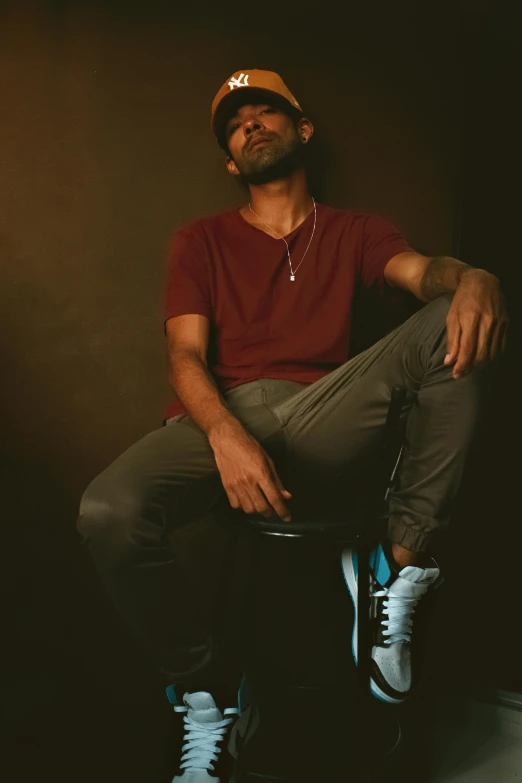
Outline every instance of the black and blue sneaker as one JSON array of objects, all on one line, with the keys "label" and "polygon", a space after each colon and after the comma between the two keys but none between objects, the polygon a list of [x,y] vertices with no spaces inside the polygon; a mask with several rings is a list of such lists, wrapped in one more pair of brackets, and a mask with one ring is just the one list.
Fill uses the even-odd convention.
[{"label": "black and blue sneaker", "polygon": [[220,709],[211,693],[205,691],[185,692],[180,702],[174,685],[169,685],[166,690],[168,700],[173,706],[174,712],[183,716],[181,758],[172,783],[222,783],[228,783],[234,767],[234,759],[229,752],[228,747],[231,729],[248,706],[248,685],[244,677],[238,692],[236,705]]},{"label": "black and blue sneaker", "polygon": [[[430,558],[427,567],[407,566],[402,568],[395,563],[391,553],[391,545],[380,545],[370,553],[370,629],[372,649],[371,654],[371,691],[376,698],[384,702],[394,704],[404,702],[411,689],[411,639],[414,611],[420,599],[432,585],[438,583],[440,571],[435,561]],[[352,638],[352,648],[355,661],[357,665],[357,625],[358,563],[357,550],[347,547],[343,552],[341,561],[344,577],[354,605],[354,626]]]}]

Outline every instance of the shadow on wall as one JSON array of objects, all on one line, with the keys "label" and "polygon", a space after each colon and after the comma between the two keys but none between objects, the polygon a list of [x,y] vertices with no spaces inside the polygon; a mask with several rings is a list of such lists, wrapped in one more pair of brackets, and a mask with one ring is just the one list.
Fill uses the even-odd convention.
[{"label": "shadow on wall", "polygon": [[327,198],[327,184],[332,172],[335,158],[335,153],[331,145],[322,133],[320,129],[314,128],[314,135],[310,142],[310,147],[308,156],[307,173],[307,181],[309,191],[318,202],[324,203]]}]

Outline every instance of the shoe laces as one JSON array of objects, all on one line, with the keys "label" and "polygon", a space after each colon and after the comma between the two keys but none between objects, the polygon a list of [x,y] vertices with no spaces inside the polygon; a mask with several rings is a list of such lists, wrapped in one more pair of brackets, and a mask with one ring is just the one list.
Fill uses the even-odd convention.
[{"label": "shoe laces", "polygon": [[[234,721],[233,717],[225,717],[222,721],[208,722],[199,722],[185,715],[183,719],[185,726],[185,739],[183,743],[180,769],[193,770],[200,769],[212,770],[214,762],[218,761],[220,750],[219,743],[227,732],[230,725]],[[223,715],[239,715],[239,708],[225,708]],[[188,711],[188,706],[174,705],[174,711],[181,713]]]},{"label": "shoe laces", "polygon": [[380,623],[385,628],[380,631],[384,638],[384,644],[389,645],[396,643],[410,643],[415,609],[420,597],[407,597],[393,594],[393,585],[389,588],[383,587],[379,590],[374,589],[379,584],[375,581],[372,581],[370,593],[372,598],[383,598],[381,612],[388,619],[381,618]]}]

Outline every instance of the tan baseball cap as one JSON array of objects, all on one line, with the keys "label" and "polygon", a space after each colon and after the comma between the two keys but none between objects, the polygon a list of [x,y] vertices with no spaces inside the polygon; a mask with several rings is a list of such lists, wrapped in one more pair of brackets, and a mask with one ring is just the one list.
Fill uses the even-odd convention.
[{"label": "tan baseball cap", "polygon": [[228,109],[232,109],[235,99],[239,102],[247,97],[241,92],[241,99],[238,100],[238,92],[245,90],[254,92],[261,90],[283,99],[293,111],[302,114],[303,110],[294,96],[277,73],[258,69],[250,69],[235,72],[222,86],[213,100],[211,111],[211,130],[221,143],[221,138],[223,121],[227,115]]}]

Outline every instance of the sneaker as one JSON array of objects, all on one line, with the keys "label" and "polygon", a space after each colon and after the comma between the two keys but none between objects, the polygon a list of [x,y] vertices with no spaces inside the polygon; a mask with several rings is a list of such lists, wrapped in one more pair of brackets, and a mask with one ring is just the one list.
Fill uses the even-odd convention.
[{"label": "sneaker", "polygon": [[168,700],[173,706],[175,713],[183,714],[183,732],[181,758],[172,783],[228,783],[233,765],[233,761],[226,746],[231,728],[241,714],[244,705],[241,701],[244,690],[244,682],[238,693],[237,707],[228,707],[221,711],[210,693],[205,691],[185,692],[180,704],[173,684],[166,688]]},{"label": "sneaker", "polygon": [[[411,651],[410,646],[414,612],[418,602],[431,586],[438,583],[440,571],[435,561],[431,559],[429,567],[407,566],[401,569],[395,562],[391,554],[391,547],[386,551],[380,544],[370,555],[370,630],[372,643],[371,660],[371,691],[376,698],[386,703],[397,704],[406,700],[411,688]],[[358,558],[356,549],[346,548],[342,554],[342,571],[354,605],[354,628],[352,638],[352,651],[357,666],[357,622]]]}]

